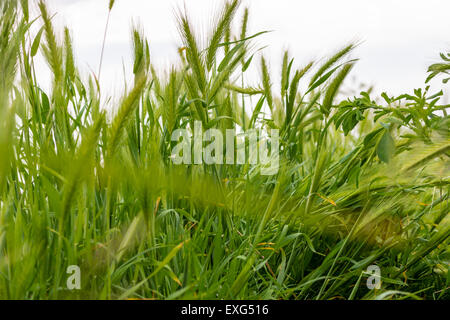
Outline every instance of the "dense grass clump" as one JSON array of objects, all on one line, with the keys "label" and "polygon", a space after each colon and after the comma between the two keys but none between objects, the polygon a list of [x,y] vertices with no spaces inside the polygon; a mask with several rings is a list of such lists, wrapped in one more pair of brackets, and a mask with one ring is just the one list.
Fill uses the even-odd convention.
[{"label": "dense grass clump", "polygon": [[[239,10],[239,0],[225,3],[209,33],[200,37],[183,11],[176,16],[181,38],[180,61],[163,75],[151,62],[148,42],[138,27],[132,29],[134,79],[112,111],[104,109],[105,93],[100,91],[96,75],[85,76],[77,67],[69,30],[55,30],[44,0],[33,4],[41,16],[31,19],[28,1],[1,1],[0,42],[0,299],[117,299],[134,298],[183,299],[449,299],[449,269],[449,166],[450,144],[448,106],[441,103],[442,91],[432,94],[427,87],[396,97],[385,94],[376,99],[367,92],[343,99],[339,90],[356,61],[348,57],[355,45],[349,45],[320,63],[311,62],[299,67],[288,52],[284,53],[280,86],[276,85],[268,63],[251,41],[261,33],[251,34],[247,27],[249,16],[245,9],[238,36],[233,34],[231,26]],[[275,175],[261,175],[259,164],[173,164],[171,134],[182,127],[192,132],[196,121],[200,121],[204,130],[211,128],[245,131],[257,128],[266,134],[278,128],[280,137],[280,169]],[[44,56],[53,75],[52,88],[46,92],[36,80],[34,60],[38,52]],[[381,288],[370,291],[366,285],[368,266],[377,265],[381,271]],[[70,264],[81,268],[81,290],[68,290],[66,284]],[[251,64],[260,67],[260,85],[248,86],[242,79]],[[449,54],[442,56],[443,62],[430,66],[430,78],[448,72]],[[114,0],[104,10],[114,10]],[[38,26],[38,32],[30,32],[30,26]]]}]

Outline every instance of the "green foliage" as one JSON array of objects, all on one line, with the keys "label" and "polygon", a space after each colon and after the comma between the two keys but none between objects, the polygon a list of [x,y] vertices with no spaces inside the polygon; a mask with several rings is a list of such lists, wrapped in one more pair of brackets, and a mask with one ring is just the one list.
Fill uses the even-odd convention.
[{"label": "green foliage", "polygon": [[387,163],[391,160],[395,152],[395,142],[388,130],[384,130],[384,132],[377,146],[377,154],[380,160]]},{"label": "green foliage", "polygon": [[[243,79],[258,54],[252,40],[266,32],[248,35],[248,9],[243,12],[238,36],[233,34],[233,20],[238,14],[239,0],[225,3],[206,37],[199,36],[184,11],[177,15],[181,37],[180,62],[165,72],[151,65],[148,42],[139,26],[132,26],[133,84],[123,90],[121,100],[114,101],[98,88],[100,73],[85,80],[76,62],[70,31],[65,27],[59,39],[44,1],[40,1],[37,34],[30,32],[28,1],[2,1],[0,25],[0,259],[0,299],[125,299],[129,298],[188,299],[449,299],[449,155],[450,151],[448,105],[440,103],[444,91],[431,94],[428,86],[394,98],[385,93],[375,98],[365,91],[354,97],[344,97],[340,89],[356,61],[347,59],[355,45],[348,45],[317,67],[315,62],[308,62],[299,68],[288,52],[284,52],[278,94],[265,56],[260,57],[261,80],[251,87]],[[175,165],[171,160],[172,134],[177,128],[193,132],[196,119],[206,128],[245,130],[258,129],[267,136],[271,129],[280,129],[280,170],[272,176],[261,176],[258,163]],[[53,86],[47,92],[35,78],[34,60],[41,49],[53,76]],[[66,267],[76,264],[82,269],[82,290],[66,290]],[[372,291],[365,287],[367,266],[375,264],[382,269],[382,288]],[[446,70],[447,56],[443,64],[430,66],[430,78]],[[109,12],[115,1],[109,1]]]},{"label": "green foliage", "polygon": [[[443,73],[448,75],[450,71],[450,53],[445,54],[441,52],[440,56],[443,61],[442,63],[436,63],[429,66],[428,71],[430,73],[426,80],[426,82],[428,82],[437,75]],[[447,83],[450,78],[449,76],[449,78],[442,79],[443,83]]]}]

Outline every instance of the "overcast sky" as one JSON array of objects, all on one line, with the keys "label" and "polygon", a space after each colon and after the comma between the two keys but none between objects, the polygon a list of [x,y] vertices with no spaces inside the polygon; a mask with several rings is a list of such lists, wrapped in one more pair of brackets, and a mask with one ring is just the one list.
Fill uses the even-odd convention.
[{"label": "overcast sky", "polygon": [[[289,48],[298,68],[312,59],[319,59],[353,40],[362,42],[352,56],[360,59],[352,73],[359,81],[375,85],[377,90],[397,94],[424,86],[427,66],[437,61],[439,53],[450,49],[450,0],[378,0],[374,1],[358,0],[316,0],[312,1],[292,0],[244,0],[237,19],[239,23],[243,7],[250,7],[249,34],[268,29],[274,31],[260,37],[256,43],[260,46],[268,45],[263,52],[270,60],[274,74],[279,71],[278,67],[283,49]],[[121,86],[123,79],[122,60],[130,73],[130,27],[132,21],[139,21],[149,39],[153,64],[164,67],[177,60],[177,49],[180,44],[173,11],[185,3],[199,31],[207,30],[214,12],[221,5],[222,0],[117,0],[112,12],[106,46],[101,84],[110,89]],[[87,72],[91,69],[97,71],[109,0],[48,0],[51,10],[56,13],[55,22],[59,25],[68,25],[74,37],[78,65]],[[39,65],[40,74],[45,74],[45,66]],[[435,81],[436,88],[441,85]]]}]

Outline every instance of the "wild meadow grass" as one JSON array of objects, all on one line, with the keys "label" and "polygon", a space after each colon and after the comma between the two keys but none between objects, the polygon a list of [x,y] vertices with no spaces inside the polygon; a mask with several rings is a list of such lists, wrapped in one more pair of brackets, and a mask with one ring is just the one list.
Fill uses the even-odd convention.
[{"label": "wild meadow grass", "polygon": [[[239,11],[239,0],[224,3],[208,33],[199,35],[185,11],[178,12],[176,19],[182,41],[179,63],[164,71],[152,64],[148,41],[139,27],[132,30],[134,80],[126,86],[112,109],[104,106],[109,97],[99,86],[100,71],[88,74],[79,70],[69,29],[56,30],[52,23],[53,14],[43,1],[5,0],[1,1],[0,38],[0,298],[7,299],[357,299],[449,299],[450,276],[449,163],[450,145],[448,106],[442,103],[443,91],[431,93],[426,83],[412,92],[395,97],[385,93],[376,98],[366,91],[352,97],[342,97],[340,87],[356,62],[348,56],[355,47],[351,43],[323,60],[303,63],[284,52],[280,78],[271,73],[269,64],[253,41],[260,34],[247,31],[248,10]],[[195,121],[201,121],[203,128],[232,129],[242,132],[257,128],[267,133],[272,129],[280,130],[280,165],[277,175],[260,175],[260,164],[227,164],[175,165],[171,160],[171,133],[183,127],[191,132]],[[37,80],[34,64],[38,54],[44,55],[52,74],[52,89],[45,91]],[[445,75],[450,69],[450,54],[441,54],[442,62],[430,66],[428,80],[444,75],[442,89],[446,90]],[[81,290],[67,290],[67,267],[75,264],[81,268]],[[381,269],[381,288],[372,290],[366,286],[368,266],[375,265]],[[249,86],[242,80],[250,65],[260,68],[260,85]],[[114,1],[110,1],[104,12],[114,10]],[[231,25],[239,26],[237,35]]]}]

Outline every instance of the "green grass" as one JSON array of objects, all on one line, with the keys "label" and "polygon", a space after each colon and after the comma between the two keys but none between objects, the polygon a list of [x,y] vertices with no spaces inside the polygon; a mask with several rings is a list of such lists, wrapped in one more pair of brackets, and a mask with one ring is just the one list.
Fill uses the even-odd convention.
[{"label": "green grass", "polygon": [[[115,299],[138,298],[171,299],[449,299],[450,274],[449,167],[450,144],[448,107],[440,101],[443,92],[432,94],[427,87],[399,96],[370,97],[370,91],[344,99],[338,92],[356,61],[348,58],[355,45],[349,45],[321,62],[299,64],[284,52],[280,92],[276,92],[275,77],[253,43],[254,35],[247,30],[248,11],[244,11],[238,36],[231,32],[240,1],[225,3],[209,33],[199,36],[183,11],[176,15],[183,46],[180,50],[180,61],[164,74],[152,64],[147,41],[138,27],[132,31],[134,80],[126,88],[112,110],[103,108],[108,94],[101,92],[95,74],[88,77],[78,69],[69,30],[55,30],[45,3],[39,0],[40,17],[29,17],[28,1],[1,1],[0,48],[0,299]],[[280,130],[280,170],[275,176],[260,175],[258,165],[174,165],[171,160],[171,133],[178,128],[193,129],[195,120],[202,121],[203,128]],[[34,61],[40,51],[53,74],[52,89],[46,92],[36,80]],[[366,269],[372,264],[381,268],[382,282],[381,289],[368,290]],[[78,265],[81,269],[81,290],[67,290],[67,266]],[[250,64],[262,69],[260,84],[250,87],[242,79]],[[442,55],[444,62],[430,67],[430,78],[448,72],[448,56]],[[104,10],[114,10],[114,0]],[[30,32],[30,25],[37,26],[38,32]]]}]

